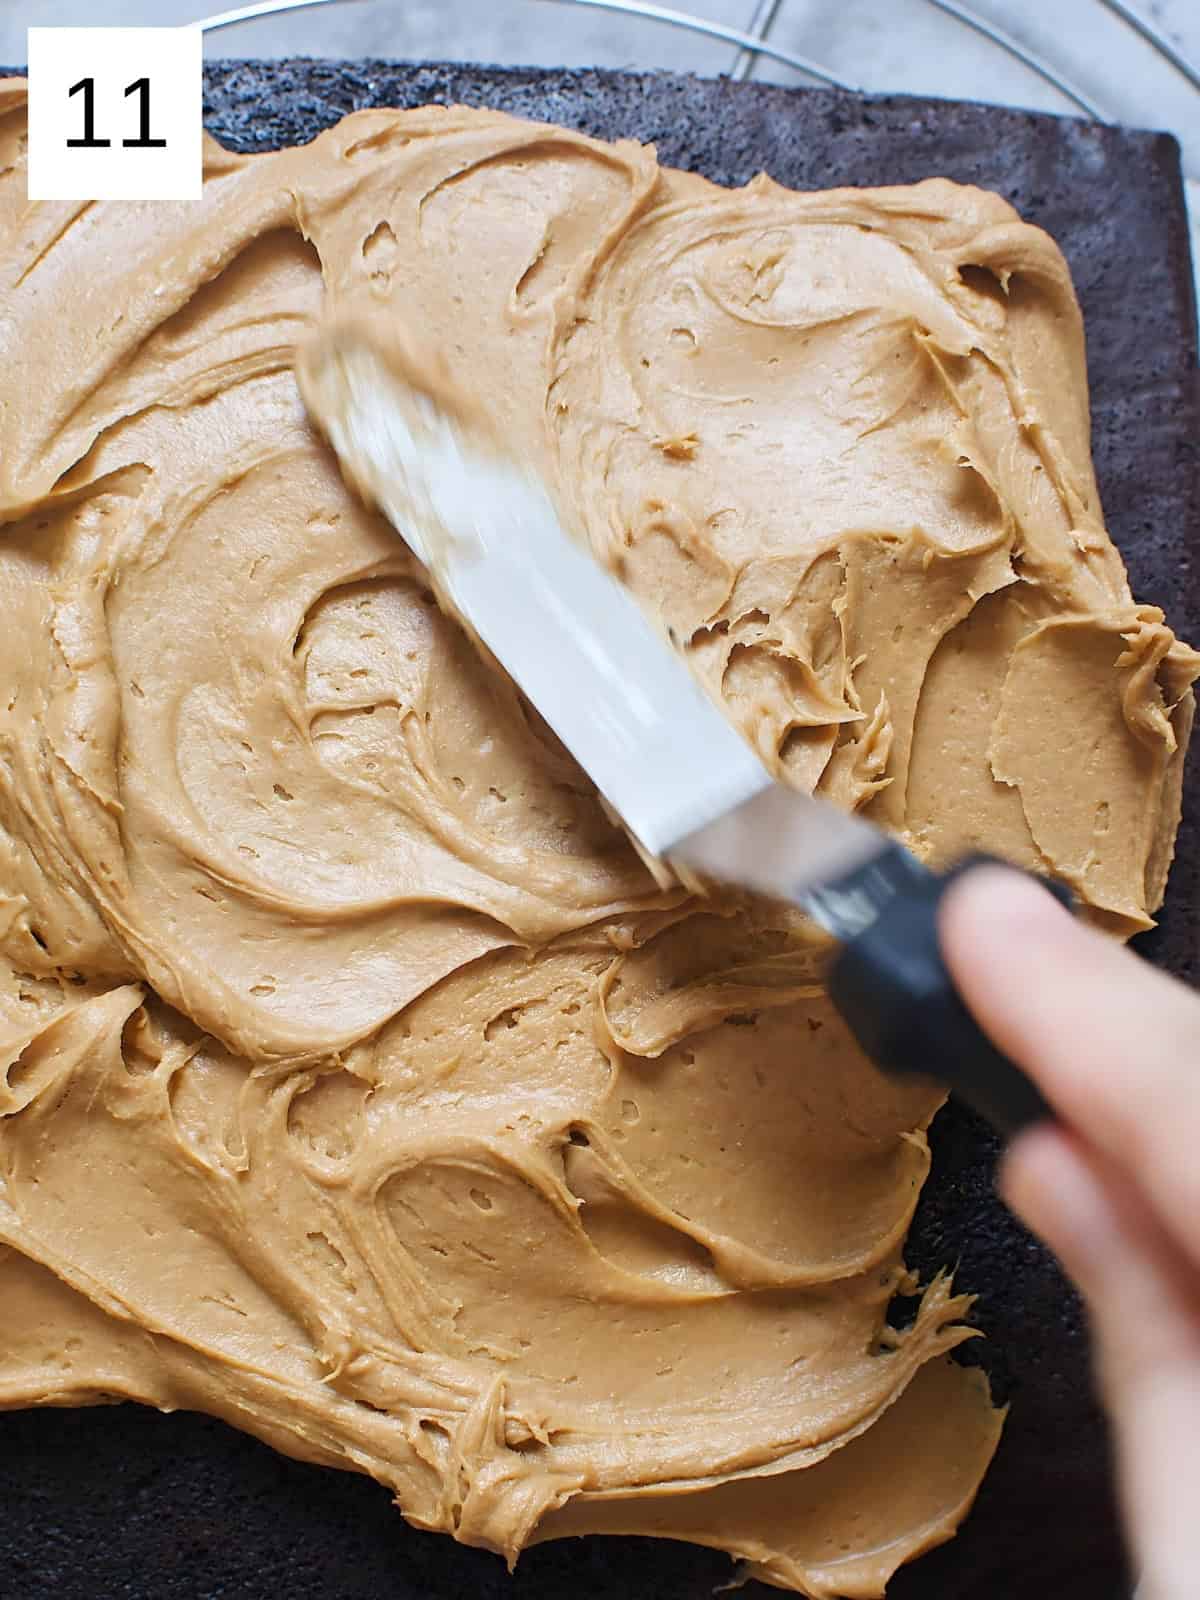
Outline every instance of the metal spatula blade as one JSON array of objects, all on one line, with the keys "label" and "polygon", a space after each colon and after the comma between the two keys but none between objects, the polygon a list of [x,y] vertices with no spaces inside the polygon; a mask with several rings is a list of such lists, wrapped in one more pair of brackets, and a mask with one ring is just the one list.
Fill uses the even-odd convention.
[{"label": "metal spatula blade", "polygon": [[940,1075],[1008,1131],[1046,1113],[1033,1085],[985,1039],[953,990],[937,943],[936,908],[947,883],[868,822],[776,783],[626,591],[564,532],[549,493],[535,474],[509,459],[475,420],[454,413],[359,328],[334,328],[301,352],[297,370],[304,395],[353,483],[385,514],[428,570],[440,598],[514,680],[592,780],[643,851],[685,870],[800,905],[845,946],[829,977],[831,992],[866,1051],[891,1071]]}]

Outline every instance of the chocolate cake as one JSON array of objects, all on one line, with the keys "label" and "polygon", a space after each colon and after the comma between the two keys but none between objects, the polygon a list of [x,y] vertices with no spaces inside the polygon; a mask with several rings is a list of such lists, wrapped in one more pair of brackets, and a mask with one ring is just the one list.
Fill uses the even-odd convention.
[{"label": "chocolate cake", "polygon": [[[1136,594],[1174,602],[1169,620],[1183,633],[1199,631],[1186,545],[1195,523],[1195,330],[1176,152],[1171,140],[980,108],[849,97],[671,78],[309,64],[211,69],[209,128],[233,148],[257,149],[303,140],[351,108],[453,101],[491,105],[601,134],[655,140],[663,159],[729,184],[763,169],[792,187],[908,182],[935,173],[997,190],[1059,239],[1073,268],[1089,327],[1098,470],[1111,529],[1131,568]],[[328,1595],[500,1593],[553,1596],[587,1588],[603,1595],[685,1595],[711,1589],[729,1570],[720,1557],[614,1539],[533,1552],[509,1580],[492,1560],[403,1530],[377,1487],[293,1468],[196,1419],[170,1424],[128,1412],[5,1417],[5,1470],[14,1507],[5,1562],[14,1594],[258,1594],[267,1586]],[[908,1252],[918,1269],[959,1260],[964,1284],[980,1294],[975,1318],[990,1340],[969,1347],[1014,1409],[996,1467],[962,1536],[895,1582],[892,1594],[1009,1594],[1021,1578],[1063,1595],[1119,1595],[1124,1586],[1101,1422],[1091,1399],[1080,1310],[1044,1253],[1021,1233],[990,1195],[991,1142],[977,1124],[953,1107],[934,1126],[935,1168]],[[1194,956],[1195,832],[1185,828],[1161,928],[1146,943],[1153,957],[1187,976]]]}]

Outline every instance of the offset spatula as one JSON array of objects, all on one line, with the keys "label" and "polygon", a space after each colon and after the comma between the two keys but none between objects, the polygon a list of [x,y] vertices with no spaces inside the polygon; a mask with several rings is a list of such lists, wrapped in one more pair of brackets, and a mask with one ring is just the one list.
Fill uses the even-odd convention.
[{"label": "offset spatula", "polygon": [[626,591],[564,533],[549,495],[537,478],[503,455],[477,420],[449,408],[403,351],[380,351],[365,330],[349,325],[331,329],[301,352],[297,369],[304,395],[350,478],[387,516],[431,574],[440,596],[497,659],[571,752],[644,852],[685,871],[794,903],[842,943],[828,979],[831,997],[864,1050],[887,1072],[936,1077],[1008,1135],[1050,1113],[1031,1081],[987,1039],[956,993],[941,954],[937,930],[938,905],[948,885],[971,861],[939,876],[868,822],[779,784],[715,707]]}]

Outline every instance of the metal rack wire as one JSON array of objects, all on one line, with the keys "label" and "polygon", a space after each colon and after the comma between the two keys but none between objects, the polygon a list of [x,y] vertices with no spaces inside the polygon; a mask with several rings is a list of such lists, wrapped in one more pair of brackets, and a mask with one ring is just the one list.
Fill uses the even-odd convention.
[{"label": "metal rack wire", "polygon": [[[751,78],[759,60],[767,57],[821,83],[849,89],[868,87],[849,83],[826,66],[773,44],[771,34],[783,7],[783,0],[756,0],[744,30],[646,0],[550,0],[556,4],[600,9],[683,29],[733,45],[735,50],[729,73],[736,78]],[[927,4],[976,33],[1052,87],[1078,110],[1097,120],[1111,120],[1105,110],[1072,82],[1067,72],[958,0],[926,0]],[[1132,30],[1200,93],[1200,66],[1187,59],[1150,17],[1125,0],[1095,0]],[[260,0],[210,17],[200,25],[210,31],[282,12],[337,4],[366,3],[362,0]]]},{"label": "metal rack wire", "polygon": [[[826,64],[779,45],[772,36],[788,0],[744,0],[750,12],[744,29],[650,0],[542,0],[546,3],[615,13],[632,21],[682,30],[730,46],[729,75],[740,80],[752,78],[761,62],[768,61],[792,70],[811,81],[836,88],[888,90],[889,83],[855,84]],[[1069,61],[1040,54],[961,0],[923,0],[955,26],[969,30],[1059,95],[1069,111],[1103,123],[1116,120],[1112,110],[1073,81]],[[1093,0],[1095,4],[1143,42],[1197,94],[1197,126],[1200,122],[1200,64],[1188,59],[1149,15],[1128,0]],[[372,0],[256,0],[207,18],[201,25],[209,32],[281,13],[335,5],[366,4]],[[1194,145],[1184,165],[1192,219],[1193,251],[1198,297],[1200,293],[1200,148]],[[373,0],[382,8],[386,0]]]}]

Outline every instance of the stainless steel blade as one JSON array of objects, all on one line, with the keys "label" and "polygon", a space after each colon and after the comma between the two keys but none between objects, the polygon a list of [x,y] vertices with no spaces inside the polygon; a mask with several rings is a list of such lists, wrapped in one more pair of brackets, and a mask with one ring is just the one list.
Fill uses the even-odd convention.
[{"label": "stainless steel blade", "polygon": [[359,332],[341,328],[304,351],[299,369],[304,393],[350,477],[376,502],[430,572],[444,604],[448,603],[520,686],[646,852],[777,897],[799,899],[814,884],[851,870],[883,848],[883,837],[870,825],[775,783],[744,739],[730,726],[626,591],[564,533],[546,488],[411,386]]},{"label": "stainless steel blade", "polygon": [[707,877],[741,886],[800,905],[828,930],[844,940],[872,920],[875,913],[861,898],[861,890],[841,894],[834,886],[889,849],[890,842],[878,828],[827,803],[774,782],[768,787],[677,843],[670,857]]}]

